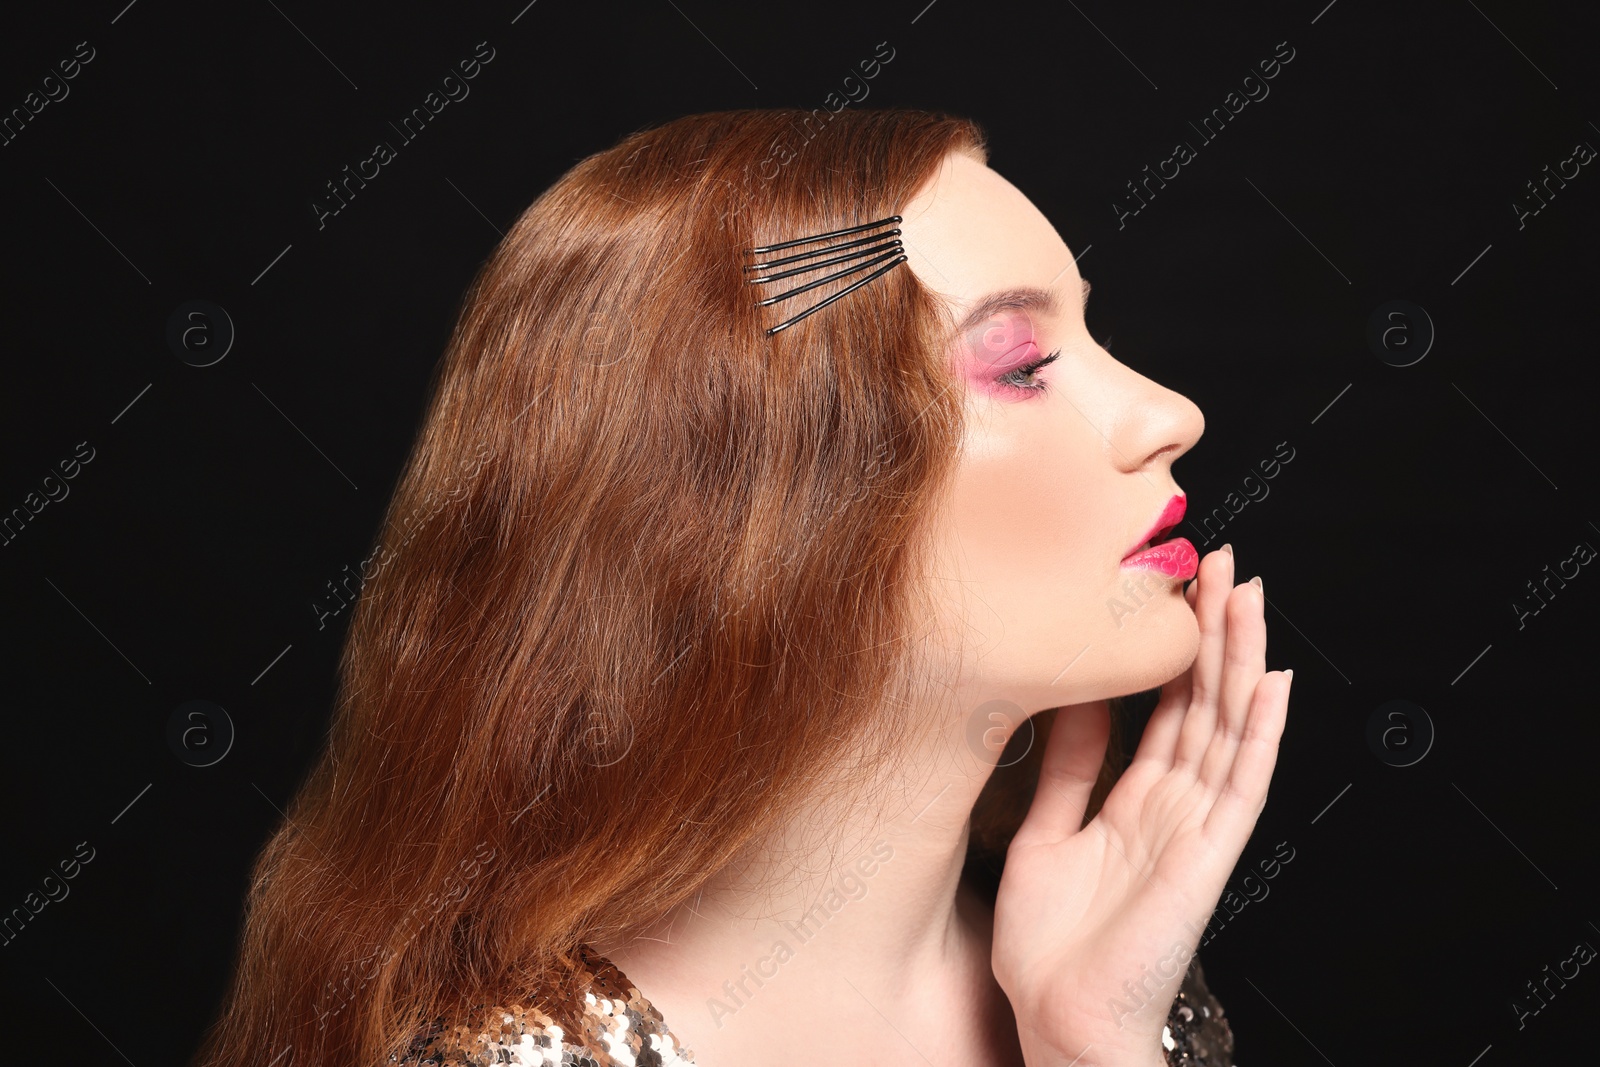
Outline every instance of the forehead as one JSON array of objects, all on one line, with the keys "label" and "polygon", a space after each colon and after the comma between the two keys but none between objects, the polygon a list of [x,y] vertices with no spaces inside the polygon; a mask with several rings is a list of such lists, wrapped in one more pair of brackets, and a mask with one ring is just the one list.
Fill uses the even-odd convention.
[{"label": "forehead", "polygon": [[984,296],[1002,290],[1030,287],[1053,290],[1063,310],[1077,307],[1082,283],[1070,251],[1048,220],[1014,185],[984,164],[961,152],[947,155],[935,177],[922,188],[902,210],[901,234],[906,247],[907,264],[924,284],[950,302],[958,317],[976,305]]}]

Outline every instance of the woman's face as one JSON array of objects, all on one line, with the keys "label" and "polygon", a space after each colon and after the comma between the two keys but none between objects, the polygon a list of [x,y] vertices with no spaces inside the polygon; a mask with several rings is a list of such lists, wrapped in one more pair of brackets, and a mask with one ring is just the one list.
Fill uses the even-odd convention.
[{"label": "woman's face", "polygon": [[[947,299],[963,325],[949,355],[951,372],[966,389],[968,427],[953,488],[938,519],[935,583],[949,614],[942,622],[967,641],[961,688],[976,700],[1009,699],[1026,712],[1140,691],[1170,680],[1189,666],[1198,650],[1198,626],[1182,590],[1196,570],[1195,549],[1181,538],[1133,563],[1124,559],[1156,529],[1176,524],[1184,500],[1170,465],[1203,434],[1203,415],[1194,403],[1116,361],[1088,334],[1084,317],[1087,290],[1070,251],[1044,215],[1005,178],[963,153],[948,155],[938,176],[900,212],[909,266],[924,284]],[[1052,305],[1034,299],[990,301],[991,296],[1024,289],[1043,290]],[[1058,353],[1057,358],[1031,373],[1028,365]]]}]

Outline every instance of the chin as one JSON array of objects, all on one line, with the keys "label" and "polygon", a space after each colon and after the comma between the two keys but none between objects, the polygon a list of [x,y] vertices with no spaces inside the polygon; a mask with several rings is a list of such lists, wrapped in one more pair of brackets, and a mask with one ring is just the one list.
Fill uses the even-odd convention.
[{"label": "chin", "polygon": [[1200,641],[1198,622],[1188,604],[1180,597],[1175,597],[1170,605],[1152,609],[1131,620],[1127,631],[1121,635],[1117,645],[1117,664],[1105,680],[1111,690],[1101,695],[1108,697],[1143,692],[1160,686],[1187,671],[1197,657]]},{"label": "chin", "polygon": [[1197,657],[1200,641],[1198,622],[1188,604],[1179,596],[1171,611],[1164,612],[1159,620],[1149,620],[1153,625],[1139,634],[1137,640],[1130,643],[1130,667],[1128,684],[1123,687],[1122,693],[1142,692],[1164,684],[1188,670]]},{"label": "chin", "polygon": [[1189,669],[1198,654],[1200,639],[1198,624],[1191,608],[1179,597],[1168,606],[1144,612],[1112,641],[1108,638],[1095,639],[1093,650],[1101,655],[1095,658],[1085,656],[1060,685],[1050,685],[1047,680],[1060,674],[1059,660],[1031,663],[1014,675],[1028,678],[1013,691],[1027,695],[1017,700],[1031,712],[1047,707],[1071,705],[1147,691],[1167,683]]}]

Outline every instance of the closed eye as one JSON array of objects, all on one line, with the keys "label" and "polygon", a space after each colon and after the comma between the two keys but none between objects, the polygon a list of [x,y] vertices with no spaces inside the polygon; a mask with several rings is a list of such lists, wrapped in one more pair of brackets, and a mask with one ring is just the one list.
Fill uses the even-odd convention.
[{"label": "closed eye", "polygon": [[1034,379],[1033,375],[1039,370],[1057,360],[1062,352],[1058,350],[1051,354],[1023,365],[998,377],[995,381],[1013,391],[1015,395],[1026,396],[1041,394],[1046,391],[1048,383],[1041,379]]}]

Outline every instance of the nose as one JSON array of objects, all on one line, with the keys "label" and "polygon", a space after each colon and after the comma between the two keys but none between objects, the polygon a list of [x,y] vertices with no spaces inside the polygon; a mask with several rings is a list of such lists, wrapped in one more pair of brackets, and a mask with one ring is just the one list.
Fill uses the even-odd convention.
[{"label": "nose", "polygon": [[1156,466],[1169,467],[1174,460],[1194,446],[1204,432],[1204,416],[1200,408],[1187,397],[1116,362],[1119,379],[1117,394],[1121,399],[1114,421],[1113,442],[1116,446],[1116,463],[1126,473],[1148,470]]}]

